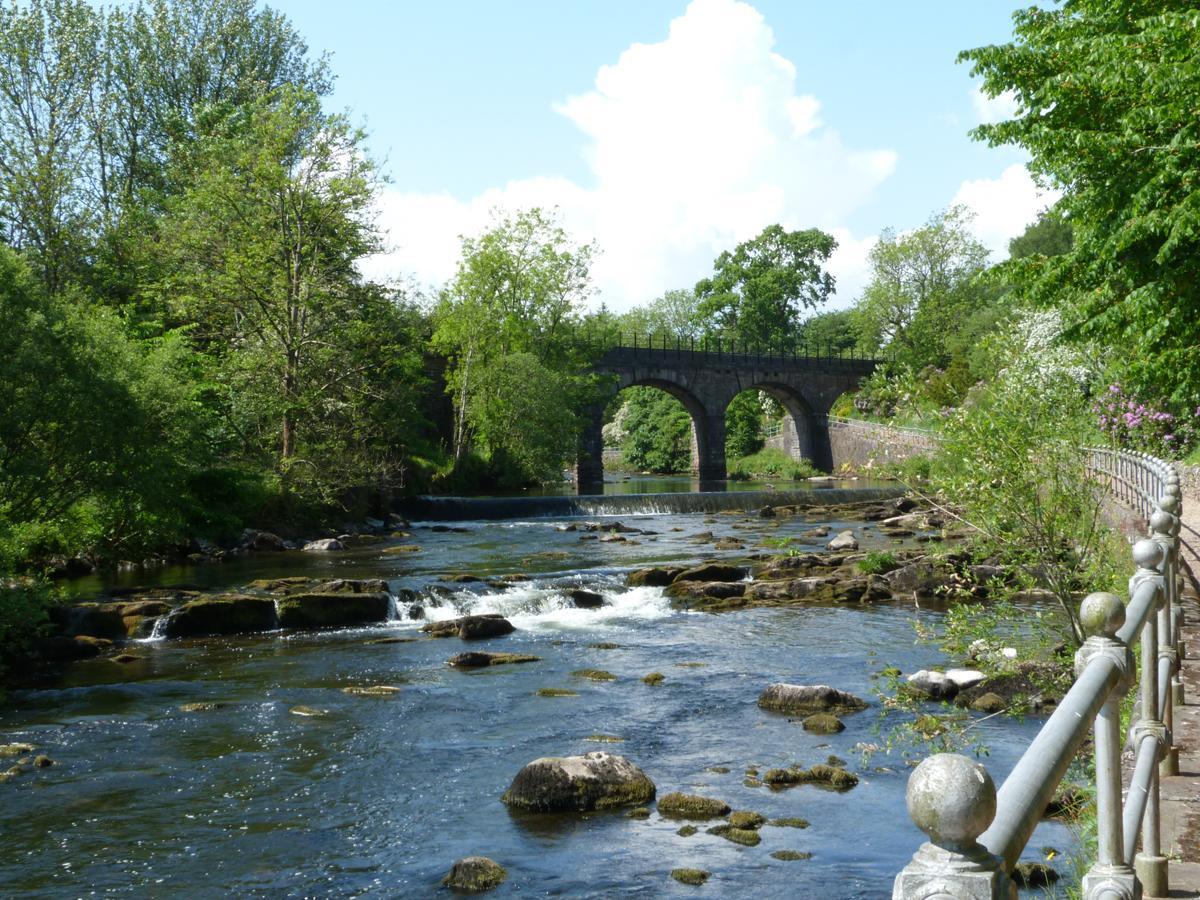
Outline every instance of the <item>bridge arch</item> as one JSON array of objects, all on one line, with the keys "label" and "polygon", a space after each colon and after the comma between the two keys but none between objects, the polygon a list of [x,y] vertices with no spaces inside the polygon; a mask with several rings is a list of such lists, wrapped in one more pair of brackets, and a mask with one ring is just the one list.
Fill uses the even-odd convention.
[{"label": "bridge arch", "polygon": [[749,385],[746,389],[761,391],[780,403],[786,414],[784,422],[783,449],[795,459],[806,459],[816,465],[820,446],[818,435],[821,431],[817,417],[811,405],[799,390],[785,383],[767,380]]}]

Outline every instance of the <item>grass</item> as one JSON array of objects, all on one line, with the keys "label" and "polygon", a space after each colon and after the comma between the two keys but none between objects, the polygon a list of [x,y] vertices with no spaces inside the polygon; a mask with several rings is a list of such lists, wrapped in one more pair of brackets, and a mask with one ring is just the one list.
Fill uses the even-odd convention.
[{"label": "grass", "polygon": [[821,474],[807,459],[796,460],[783,451],[775,448],[765,448],[756,453],[730,461],[727,465],[728,477],[732,480],[746,480],[766,477],[787,480],[802,480]]},{"label": "grass", "polygon": [[864,574],[885,574],[899,567],[900,563],[895,554],[890,551],[877,551],[869,553],[861,560],[857,564],[859,571]]}]

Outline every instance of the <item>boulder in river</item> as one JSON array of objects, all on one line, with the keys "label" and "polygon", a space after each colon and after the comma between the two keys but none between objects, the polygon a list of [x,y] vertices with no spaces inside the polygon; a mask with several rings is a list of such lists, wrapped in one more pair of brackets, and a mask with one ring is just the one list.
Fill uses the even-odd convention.
[{"label": "boulder in river", "polygon": [[485,614],[467,616],[456,619],[431,622],[422,627],[422,631],[429,633],[432,637],[450,637],[456,635],[465,640],[486,638],[505,635],[515,631],[515,627],[505,618],[499,614],[489,613]]},{"label": "boulder in river", "polygon": [[578,608],[589,609],[598,608],[606,604],[603,596],[597,592],[581,589],[570,589],[565,592],[571,600],[574,606]]},{"label": "boulder in river", "polygon": [[959,692],[959,686],[944,673],[930,670],[920,670],[907,677],[907,688],[911,691],[934,700],[952,699]]},{"label": "boulder in river", "polygon": [[739,582],[746,578],[749,571],[743,567],[719,563],[707,563],[682,571],[674,577],[673,583],[689,581],[712,582]]},{"label": "boulder in river", "polygon": [[809,714],[821,712],[852,712],[867,708],[867,702],[854,695],[827,685],[798,685],[783,683],[774,683],[762,692],[757,702],[761,708],[789,714]]},{"label": "boulder in river", "polygon": [[288,549],[286,542],[277,535],[270,532],[246,529],[243,533],[239,542],[240,547],[246,550],[258,552],[280,552]]},{"label": "boulder in river", "polygon": [[802,724],[804,730],[814,733],[825,734],[839,733],[845,729],[844,723],[836,716],[830,713],[815,713],[804,718]]},{"label": "boulder in river", "polygon": [[477,893],[490,890],[498,886],[506,880],[507,873],[504,867],[489,858],[480,856],[470,856],[456,861],[442,881],[443,886],[458,891]]},{"label": "boulder in river", "polygon": [[656,792],[655,785],[637,765],[621,756],[598,751],[579,756],[538,758],[520,770],[501,800],[512,808],[531,812],[546,813],[615,809],[628,806],[640,806],[654,799]]},{"label": "boulder in river", "polygon": [[370,593],[296,593],[278,600],[278,619],[281,627],[306,629],[311,628],[342,627],[383,622],[387,620],[390,611],[391,597],[385,592]]},{"label": "boulder in river", "polygon": [[827,548],[832,551],[838,551],[857,550],[859,547],[859,543],[852,530],[846,530],[841,532],[826,544]]},{"label": "boulder in river", "polygon": [[302,550],[306,552],[330,552],[339,551],[345,549],[343,544],[335,538],[327,538],[310,541],[303,545]]},{"label": "boulder in river", "polygon": [[661,815],[672,818],[703,820],[722,817],[729,814],[731,807],[722,800],[688,794],[673,792],[662,797],[658,803],[658,810]]},{"label": "boulder in river", "polygon": [[207,597],[187,602],[166,617],[163,627],[163,635],[169,638],[194,637],[268,631],[278,627],[275,603],[272,599],[245,595],[232,594]]}]

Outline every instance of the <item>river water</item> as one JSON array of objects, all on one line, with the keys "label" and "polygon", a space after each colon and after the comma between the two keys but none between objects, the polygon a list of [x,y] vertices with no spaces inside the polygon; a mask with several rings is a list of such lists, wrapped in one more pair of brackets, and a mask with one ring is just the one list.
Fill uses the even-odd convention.
[{"label": "river water", "polygon": [[[861,744],[881,744],[889,727],[876,696],[878,669],[893,664],[907,672],[946,660],[913,638],[915,617],[935,625],[938,614],[906,604],[755,610],[714,615],[673,611],[658,588],[625,588],[624,575],[638,565],[741,555],[819,524],[809,517],[765,521],[748,512],[636,514],[626,508],[619,520],[649,533],[603,544],[590,532],[561,530],[583,519],[546,517],[456,522],[465,532],[434,531],[431,523],[413,522],[413,538],[366,544],[344,553],[261,556],[140,576],[139,582],[234,587],[256,578],[295,575],[386,578],[394,589],[418,592],[432,619],[479,611],[505,613],[518,631],[468,648],[535,654],[535,663],[460,672],[445,665],[463,641],[423,639],[414,620],[351,630],[137,643],[132,664],[95,659],[13,693],[0,712],[0,743],[28,741],[57,762],[0,785],[0,895],[7,897],[439,896],[439,880],[459,856],[486,855],[506,865],[510,879],[490,896],[629,897],[880,898],[922,838],[904,812],[907,766],[899,754],[875,753],[864,761]],[[742,847],[704,832],[680,837],[680,823],[654,814],[642,821],[618,813],[540,817],[510,814],[499,798],[522,765],[536,758],[597,751],[619,752],[643,767],[662,795],[677,790],[721,798],[735,808],[809,820],[809,829],[764,826],[760,846]],[[754,704],[761,690],[774,681],[831,684],[871,700],[871,709],[845,717],[846,731],[818,736]],[[830,755],[841,757],[862,781],[845,794],[806,785],[779,791],[744,785],[745,769],[825,762]],[[992,719],[976,729],[991,751],[986,764],[999,784],[1041,722]],[[521,572],[531,579],[505,588],[438,582],[439,576],[460,571],[487,577]],[[1074,840],[1063,827],[1045,822],[1031,841],[1029,859],[1040,859],[1044,845],[1068,851]],[[574,609],[562,591],[573,586],[598,590],[609,603],[599,610]],[[693,537],[705,531],[746,541],[747,551],[721,553]],[[712,871],[705,888],[684,887],[668,876],[678,866]],[[382,684],[402,688],[386,698],[347,695],[342,688]],[[864,548],[889,544],[862,523],[831,523],[861,531]],[[608,670],[616,680],[596,683],[570,674],[584,668]],[[780,862],[769,854],[782,848],[813,854],[809,860]],[[181,704],[219,702],[217,709],[184,713]],[[540,697],[543,687],[572,689],[577,696]],[[398,543],[417,543],[420,553],[388,553]],[[327,713],[305,718],[290,711],[301,704]],[[104,586],[84,580],[74,590],[94,594]],[[666,676],[657,687],[641,682],[650,671]],[[415,640],[372,644],[381,637]]]}]

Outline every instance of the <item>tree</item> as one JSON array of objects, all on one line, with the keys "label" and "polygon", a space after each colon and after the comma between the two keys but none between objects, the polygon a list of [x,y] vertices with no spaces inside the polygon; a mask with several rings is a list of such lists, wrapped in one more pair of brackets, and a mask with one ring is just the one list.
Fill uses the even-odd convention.
[{"label": "tree", "polygon": [[336,351],[339,333],[357,319],[359,280],[354,263],[379,247],[371,216],[376,170],[362,152],[362,135],[342,117],[323,114],[315,94],[289,86],[228,114],[214,109],[209,132],[186,162],[194,168],[187,190],[169,202],[160,246],[170,265],[152,289],[191,331],[197,347],[215,356],[234,402],[230,423],[255,450],[273,449],[273,456],[286,467],[297,454],[299,426],[314,419],[334,388],[360,373],[364,364]]},{"label": "tree", "polygon": [[693,290],[669,290],[645,306],[632,308],[621,316],[620,329],[627,334],[647,334],[685,339],[698,338],[702,332],[702,319],[699,312],[699,300]]},{"label": "tree", "polygon": [[[433,345],[448,358],[447,387],[455,407],[454,458],[461,462],[474,443],[490,456],[517,464],[517,479],[542,480],[553,476],[568,459],[564,454],[552,468],[546,462],[578,434],[579,424],[573,420],[560,422],[567,432],[540,432],[538,421],[506,421],[499,408],[514,401],[506,393],[512,390],[543,394],[545,403],[556,403],[566,410],[577,410],[584,401],[588,381],[576,374],[585,358],[586,345],[580,334],[582,304],[590,292],[589,272],[593,247],[574,245],[554,216],[535,208],[512,215],[495,214],[494,225],[478,238],[464,237],[458,271],[439,299],[434,315]],[[519,385],[510,375],[515,372],[533,373],[534,360],[545,375]],[[532,447],[540,441],[553,452],[533,452]]]},{"label": "tree", "polygon": [[1195,99],[1200,93],[1200,72],[1194,51],[1200,40],[1200,21],[1193,2],[1070,0],[1050,10],[1034,6],[1014,13],[1014,38],[1010,43],[973,49],[961,54],[990,96],[1011,90],[1019,107],[1015,119],[978,127],[973,134],[991,145],[1013,144],[1029,150],[1033,174],[1065,189],[1059,205],[1075,233],[1072,249],[1045,264],[1018,269],[1022,294],[1038,304],[1065,307],[1070,334],[1117,347],[1127,379],[1143,393],[1168,395],[1178,406],[1194,406],[1200,391],[1200,128]]},{"label": "tree", "polygon": [[1036,256],[1047,257],[1059,256],[1071,251],[1073,243],[1073,230],[1070,223],[1064,218],[1057,208],[1043,211],[1035,221],[1028,226],[1022,234],[1010,240],[1009,245],[1010,259],[1023,259]]},{"label": "tree", "polygon": [[621,428],[621,442],[622,458],[625,464],[639,471],[661,474],[672,474],[690,471],[692,436],[692,420],[678,399],[657,388],[634,386],[620,394],[623,401],[617,415]]},{"label": "tree", "polygon": [[823,352],[841,353],[855,347],[858,342],[858,335],[855,327],[853,313],[848,310],[838,310],[817,314],[802,322],[800,333],[801,344],[814,348],[819,348]]},{"label": "tree", "polygon": [[714,275],[697,283],[695,292],[700,301],[698,311],[711,331],[735,340],[766,345],[790,342],[798,332],[801,312],[823,304],[834,289],[834,279],[823,267],[838,244],[833,237],[817,229],[789,232],[776,223],[767,227],[756,237],[720,254],[714,262]]},{"label": "tree", "polygon": [[887,229],[870,252],[871,279],[853,310],[863,342],[868,348],[889,350],[901,362],[918,369],[929,365],[943,367],[951,361],[946,339],[953,334],[959,323],[987,300],[974,279],[985,268],[988,251],[969,231],[971,215],[964,207],[954,207],[932,217],[924,226],[901,236]]}]

